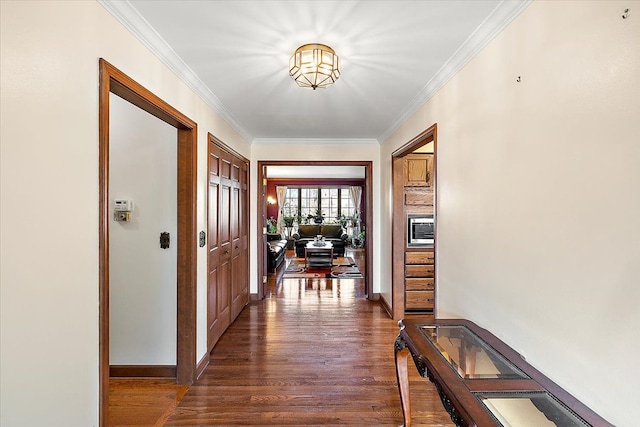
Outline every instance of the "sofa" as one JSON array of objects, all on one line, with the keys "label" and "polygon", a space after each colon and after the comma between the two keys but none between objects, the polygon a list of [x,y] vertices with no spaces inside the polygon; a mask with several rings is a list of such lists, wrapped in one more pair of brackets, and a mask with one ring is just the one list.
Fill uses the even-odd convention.
[{"label": "sofa", "polygon": [[333,244],[333,253],[334,257],[340,256],[344,256],[348,236],[344,231],[340,224],[306,224],[298,226],[298,231],[292,235],[294,242],[295,249],[297,257],[305,257],[305,248],[308,243],[314,240],[316,236],[320,235],[324,236],[324,240]]},{"label": "sofa", "polygon": [[282,238],[281,234],[267,234],[267,260],[269,269],[275,272],[285,259],[287,246],[287,240]]}]

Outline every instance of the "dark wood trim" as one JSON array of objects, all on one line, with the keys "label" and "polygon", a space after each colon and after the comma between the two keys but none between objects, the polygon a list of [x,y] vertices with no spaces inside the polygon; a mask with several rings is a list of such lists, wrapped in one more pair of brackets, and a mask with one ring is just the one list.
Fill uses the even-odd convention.
[{"label": "dark wood trim", "polygon": [[176,378],[176,365],[111,365],[109,369],[110,377],[138,377],[161,378]]},{"label": "dark wood trim", "polygon": [[391,310],[393,319],[398,320],[403,317],[405,309],[404,294],[404,252],[405,246],[403,188],[403,157],[392,157],[392,180],[393,184],[392,215],[392,293]]},{"label": "dark wood trim", "polygon": [[[364,196],[366,233],[365,238],[365,278],[367,299],[371,299],[375,297],[372,290],[373,282],[372,242],[374,234],[373,225],[373,203],[372,199],[373,185],[373,161],[313,161],[314,166],[365,166],[365,173],[363,197]],[[263,236],[263,226],[266,215],[266,195],[263,190],[265,177],[265,166],[303,166],[308,165],[308,161],[285,160],[287,161],[267,160],[257,162],[257,185],[258,191],[256,196],[257,206],[257,224],[256,228],[257,236]],[[266,245],[265,237],[259,240],[257,255],[258,265],[257,277],[258,283],[258,292],[256,296],[259,300],[264,298],[264,285],[262,277],[267,275],[265,244]]]},{"label": "dark wood trim", "polygon": [[178,212],[177,319],[177,364],[175,377],[180,384],[192,384],[195,378],[196,366],[196,288],[197,266],[196,248],[197,210],[196,202],[197,190],[197,124],[103,59],[99,59],[100,80],[99,97],[99,313],[99,421],[101,426],[107,426],[109,376],[109,189],[109,94],[113,93],[128,101],[178,129],[177,145],[178,161],[178,193],[177,202]]},{"label": "dark wood trim", "polygon": [[380,295],[379,303],[391,318],[393,318],[393,313],[391,305],[389,303],[384,296],[385,295]]},{"label": "dark wood trim", "polygon": [[[435,194],[434,211],[437,217],[438,204],[437,177],[436,169],[437,159],[437,124],[434,124],[427,129],[396,150],[392,154],[392,189],[393,193],[392,210],[392,307],[393,318],[398,321],[405,315],[404,286],[404,263],[405,241],[403,165],[403,157],[433,140],[434,144],[434,162]],[[433,311],[436,317],[437,303]],[[436,261],[434,257],[434,266]]]},{"label": "dark wood trim", "polygon": [[196,292],[197,270],[197,161],[197,126],[194,122],[192,129],[178,129],[178,155],[177,183],[178,189],[177,206],[178,210],[177,249],[178,262],[177,269],[177,367],[176,379],[179,384],[192,384],[195,379],[196,339],[196,318],[197,296]]},{"label": "dark wood trim", "polygon": [[209,365],[210,361],[210,356],[209,352],[206,352],[204,356],[202,358],[197,364],[196,369],[196,373],[195,380],[199,379]]},{"label": "dark wood trim", "polygon": [[109,219],[108,186],[109,156],[110,75],[105,61],[101,59],[99,65],[100,84],[99,89],[99,426],[106,426],[108,422],[109,384],[109,285]]}]

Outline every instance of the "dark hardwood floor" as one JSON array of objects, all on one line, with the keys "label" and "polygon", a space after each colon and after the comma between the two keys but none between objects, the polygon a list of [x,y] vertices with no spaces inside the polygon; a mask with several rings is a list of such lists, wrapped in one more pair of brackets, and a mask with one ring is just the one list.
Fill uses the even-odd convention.
[{"label": "dark hardwood floor", "polygon": [[[393,343],[398,331],[396,323],[390,319],[378,303],[364,299],[364,279],[337,280],[323,279],[281,279],[283,267],[267,282],[267,297],[246,307],[220,340],[212,352],[210,364],[201,377],[184,395],[168,418],[158,420],[159,425],[176,426],[236,425],[247,426],[309,426],[314,425],[397,426],[403,423],[395,372]],[[434,386],[411,369],[410,374],[413,426],[452,426],[451,420],[443,408]],[[362,252],[349,252],[364,271]]]}]

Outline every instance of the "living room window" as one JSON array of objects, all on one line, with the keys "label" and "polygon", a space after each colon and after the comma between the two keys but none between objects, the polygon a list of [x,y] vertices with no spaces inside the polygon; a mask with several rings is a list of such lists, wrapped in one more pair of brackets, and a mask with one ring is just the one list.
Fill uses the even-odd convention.
[{"label": "living room window", "polygon": [[336,223],[342,214],[348,217],[352,217],[356,210],[348,187],[332,187],[302,188],[288,187],[286,193],[283,210],[284,215],[296,217],[299,212],[304,224],[309,216],[315,216],[317,210],[319,207],[324,217],[324,222]]}]

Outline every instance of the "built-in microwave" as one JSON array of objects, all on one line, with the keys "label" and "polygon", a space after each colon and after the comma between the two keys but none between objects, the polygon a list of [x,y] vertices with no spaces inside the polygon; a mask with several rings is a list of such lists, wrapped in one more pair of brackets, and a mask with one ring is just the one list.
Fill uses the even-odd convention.
[{"label": "built-in microwave", "polygon": [[413,247],[420,246],[429,246],[434,244],[434,214],[407,214],[407,246]]}]

